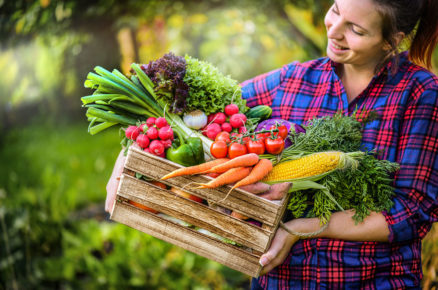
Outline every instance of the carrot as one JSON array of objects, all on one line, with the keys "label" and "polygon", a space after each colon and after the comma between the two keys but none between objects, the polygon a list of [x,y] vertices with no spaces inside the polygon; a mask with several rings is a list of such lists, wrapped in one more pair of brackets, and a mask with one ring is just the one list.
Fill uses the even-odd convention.
[{"label": "carrot", "polygon": [[199,187],[196,187],[196,189],[205,188],[216,188],[221,186],[224,185],[233,183],[244,178],[250,174],[251,168],[249,167],[236,167],[230,169],[222,174],[216,178],[207,183],[203,184],[199,184]]},{"label": "carrot", "polygon": [[211,161],[203,163],[193,166],[180,168],[171,172],[165,176],[161,177],[161,180],[165,180],[171,178],[179,176],[187,175],[200,174],[213,167],[228,161],[230,160],[227,158],[218,158],[220,159],[215,159]]},{"label": "carrot", "polygon": [[257,154],[253,153],[249,153],[249,154],[242,155],[234,158],[224,163],[218,165],[211,168],[205,172],[203,173],[222,173],[232,168],[241,167],[247,167],[255,165],[259,161],[259,157]]},{"label": "carrot", "polygon": [[271,161],[267,159],[260,159],[260,160],[254,167],[249,175],[243,179],[237,182],[232,188],[233,189],[246,185],[252,184],[257,182],[264,178],[268,173],[272,170],[273,166]]}]

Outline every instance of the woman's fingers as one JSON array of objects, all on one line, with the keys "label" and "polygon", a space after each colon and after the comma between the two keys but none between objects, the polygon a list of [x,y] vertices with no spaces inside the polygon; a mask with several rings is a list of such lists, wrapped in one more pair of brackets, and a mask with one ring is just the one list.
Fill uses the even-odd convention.
[{"label": "woman's fingers", "polygon": [[108,182],[106,187],[107,193],[105,204],[105,211],[111,213],[115,201],[117,190],[119,183],[119,179],[123,171],[125,161],[126,157],[124,155],[123,150],[122,150],[119,155],[117,159],[110,178]]},{"label": "woman's fingers", "polygon": [[260,263],[263,267],[261,274],[262,275],[266,274],[274,268],[283,263],[289,253],[291,248],[295,242],[296,242],[300,239],[296,236],[291,235],[285,231],[283,229],[279,228],[268,251],[260,257]]}]

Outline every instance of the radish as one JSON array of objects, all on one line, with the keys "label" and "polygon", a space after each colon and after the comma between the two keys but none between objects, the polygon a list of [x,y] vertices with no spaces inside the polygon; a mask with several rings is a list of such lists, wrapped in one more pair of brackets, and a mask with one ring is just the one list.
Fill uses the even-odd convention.
[{"label": "radish", "polygon": [[222,131],[225,131],[230,133],[232,130],[233,129],[231,125],[229,124],[231,123],[226,122],[222,124],[221,123],[221,127]]},{"label": "radish", "polygon": [[220,125],[216,123],[212,123],[208,125],[207,125],[204,130],[205,131],[205,135],[210,139],[214,140],[217,135],[222,131]]},{"label": "radish", "polygon": [[132,126],[134,125],[130,126],[125,130],[125,135],[128,139],[135,140],[137,140],[136,139],[140,133],[140,129],[136,126]]},{"label": "radish", "polygon": [[207,116],[207,124],[209,124],[213,122],[214,118],[216,115],[216,113],[214,113]]},{"label": "radish", "polygon": [[154,141],[150,142],[149,148],[149,152],[155,155],[159,156],[163,153],[165,149],[164,146],[160,140],[152,140]]},{"label": "radish", "polygon": [[225,105],[225,110],[224,110],[226,115],[231,116],[238,113],[239,111],[239,107],[235,104],[230,104],[226,106]]},{"label": "radish", "polygon": [[156,127],[149,127],[146,133],[148,137],[152,140],[157,139],[158,137],[158,131]]},{"label": "radish", "polygon": [[247,119],[245,115],[241,113],[236,113],[238,114],[233,114],[230,118],[230,123],[233,128],[238,128],[244,126]]},{"label": "radish", "polygon": [[227,116],[223,113],[221,112],[217,112],[219,113],[216,113],[214,118],[213,121],[215,123],[219,124],[219,125],[223,124],[226,120]]},{"label": "radish", "polygon": [[165,140],[161,140],[162,143],[165,149],[170,148],[172,144],[172,140],[171,139],[167,139]]},{"label": "radish", "polygon": [[139,127],[139,128],[141,132],[141,133],[145,133],[147,131],[148,127],[146,123],[142,123]]},{"label": "radish", "polygon": [[173,135],[173,131],[171,127],[169,126],[164,126],[158,130],[158,137],[162,140],[166,140],[171,139]]},{"label": "radish", "polygon": [[243,133],[242,134],[247,132],[247,128],[244,126],[240,127],[239,127],[238,131],[239,129],[239,133]]},{"label": "radish", "polygon": [[167,121],[164,117],[160,117],[155,120],[155,124],[159,130],[161,128],[169,125]]},{"label": "radish", "polygon": [[149,117],[146,121],[147,126],[150,127],[151,127],[155,124],[156,118],[152,117]]},{"label": "radish", "polygon": [[148,147],[150,142],[149,138],[145,134],[141,134],[137,137],[136,141],[138,145],[142,148],[143,148],[143,149]]}]

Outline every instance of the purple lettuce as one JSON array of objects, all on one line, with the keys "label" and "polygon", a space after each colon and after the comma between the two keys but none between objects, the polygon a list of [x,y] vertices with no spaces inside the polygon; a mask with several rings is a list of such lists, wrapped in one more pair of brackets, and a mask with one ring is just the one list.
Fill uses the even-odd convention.
[{"label": "purple lettuce", "polygon": [[186,61],[184,57],[176,56],[171,52],[156,60],[149,62],[149,64],[140,66],[155,85],[155,90],[157,97],[164,100],[169,106],[169,110],[174,113],[179,114],[183,112],[187,105],[186,100],[188,96],[189,86],[183,81],[186,71]]}]

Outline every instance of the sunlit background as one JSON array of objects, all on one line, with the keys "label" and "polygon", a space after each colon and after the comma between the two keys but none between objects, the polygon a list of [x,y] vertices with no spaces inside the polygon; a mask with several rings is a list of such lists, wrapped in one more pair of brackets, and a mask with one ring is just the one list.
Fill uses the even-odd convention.
[{"label": "sunlit background", "polygon": [[[87,74],[97,65],[110,69],[117,68],[127,73],[132,62],[145,63],[158,58],[170,51],[181,56],[187,54],[210,62],[239,82],[296,60],[303,61],[323,56],[325,49],[324,13],[331,4],[329,0],[277,1],[260,0],[160,1],[109,0],[101,1],[0,0],[0,272],[0,289],[248,289],[249,277],[119,224],[110,223],[104,211],[105,187],[120,147],[118,130],[111,129],[91,137],[87,132],[87,120],[79,98],[92,93],[83,86]],[[437,282],[438,256],[438,230],[430,232],[424,243],[424,288],[429,289]],[[438,52],[435,51],[434,65],[438,68]]]}]

